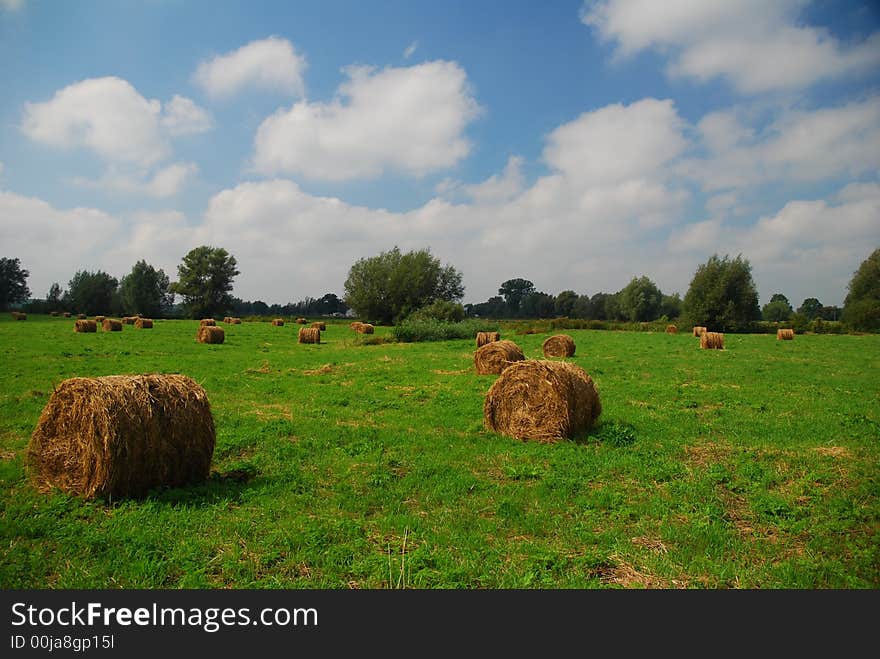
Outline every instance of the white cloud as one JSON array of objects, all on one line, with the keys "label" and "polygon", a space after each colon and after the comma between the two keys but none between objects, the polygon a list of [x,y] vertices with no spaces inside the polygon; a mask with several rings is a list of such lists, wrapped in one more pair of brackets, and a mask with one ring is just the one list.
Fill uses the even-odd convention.
[{"label": "white cloud", "polygon": [[70,180],[73,184],[82,187],[120,193],[145,195],[157,198],[169,198],[179,193],[187,181],[198,172],[198,167],[195,163],[187,162],[180,162],[161,168],[150,176],[140,174],[120,171],[116,168],[112,168],[97,180],[75,177]]},{"label": "white cloud", "polygon": [[24,3],[24,0],[0,0],[0,8],[11,11],[16,11],[22,7]]},{"label": "white cloud", "polygon": [[418,41],[413,41],[403,52],[403,57],[406,59],[410,58],[415,52],[418,47]]},{"label": "white cloud", "polygon": [[802,88],[821,80],[867,72],[880,65],[880,33],[875,33],[861,43],[843,44],[825,30],[803,25],[798,18],[798,10],[805,4],[800,0],[733,0],[725,2],[707,2],[703,0],[602,0],[583,5],[582,21],[596,30],[601,38],[617,44],[617,58],[628,57],[646,49],[654,49],[671,58],[667,72],[674,76],[688,76],[704,82],[717,77],[725,78],[739,91],[746,93]]},{"label": "white cloud", "polygon": [[377,70],[366,67],[350,67],[344,70],[349,79],[339,89],[337,98],[329,103],[299,102],[288,110],[281,110],[263,121],[257,132],[253,162],[256,170],[265,174],[300,174],[308,178],[338,181],[359,178],[374,178],[386,171],[419,176],[435,170],[453,166],[470,152],[471,145],[462,132],[467,124],[479,114],[480,109],[470,92],[465,71],[454,62],[434,61],[411,67]]},{"label": "white cloud", "polygon": [[210,113],[196,104],[191,99],[178,95],[174,95],[171,101],[165,104],[161,120],[162,127],[172,136],[206,132],[212,129],[214,125],[213,119]]},{"label": "white cloud", "polygon": [[460,186],[464,193],[477,204],[490,204],[504,202],[509,200],[517,195],[522,191],[524,183],[524,177],[522,173],[523,158],[518,156],[510,156],[504,170],[501,175],[493,175],[481,183]]},{"label": "white cloud", "polygon": [[200,63],[194,76],[194,81],[212,97],[221,98],[228,97],[247,89],[258,89],[274,91],[296,96],[304,96],[303,74],[307,66],[305,57],[297,53],[290,41],[274,36],[265,39],[251,42],[229,53],[215,56],[209,60]]}]

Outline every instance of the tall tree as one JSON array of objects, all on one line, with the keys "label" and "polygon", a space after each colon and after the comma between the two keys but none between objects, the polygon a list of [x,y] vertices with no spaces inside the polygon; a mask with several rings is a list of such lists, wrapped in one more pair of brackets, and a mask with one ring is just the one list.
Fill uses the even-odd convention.
[{"label": "tall tree", "polygon": [[203,245],[193,249],[184,256],[182,262],[178,267],[178,281],[171,284],[169,288],[171,293],[178,294],[183,298],[183,309],[190,318],[222,316],[233,308],[233,299],[231,295],[234,277],[240,274],[236,267],[236,259],[223,248]]},{"label": "tall tree", "polygon": [[698,267],[683,301],[683,312],[692,324],[705,326],[714,331],[745,331],[751,322],[760,319],[761,313],[758,304],[758,294],[751,273],[750,263],[740,255],[732,260],[726,255],[721,259],[716,253],[705,263]]},{"label": "tall tree", "polygon": [[64,293],[59,283],[56,282],[51,285],[46,297],[46,307],[47,311],[57,311],[61,310]]},{"label": "tall tree", "polygon": [[514,278],[503,282],[500,286],[498,292],[504,299],[507,305],[508,313],[514,316],[519,315],[521,303],[524,298],[531,293],[535,292],[534,284],[530,281],[522,278]]},{"label": "tall tree", "polygon": [[646,276],[634,278],[618,294],[620,313],[628,320],[633,322],[650,321],[659,317],[663,296],[657,285]]},{"label": "tall tree", "polygon": [[806,298],[797,310],[797,311],[805,316],[809,319],[812,320],[819,316],[822,308],[822,305],[817,298]]},{"label": "tall tree", "polygon": [[530,318],[549,318],[554,314],[555,306],[555,298],[551,295],[543,292],[535,291],[525,296],[522,300],[520,306],[520,314],[525,317]]},{"label": "tall tree", "polygon": [[853,276],[848,286],[848,293],[845,299],[842,320],[855,329],[865,331],[875,331],[880,330],[880,248],[878,248],[862,262],[860,266]]},{"label": "tall tree", "polygon": [[168,277],[162,269],[157,270],[144,260],[139,260],[133,267],[130,273],[124,276],[120,282],[119,293],[123,311],[127,314],[138,314],[148,317],[163,316],[173,305],[173,293],[169,292],[170,282]]},{"label": "tall tree", "polygon": [[30,291],[27,285],[27,279],[29,275],[29,271],[21,267],[19,259],[2,257],[0,261],[0,310],[6,310],[12,305],[25,302],[30,298]]},{"label": "tall tree", "polygon": [[681,315],[682,307],[682,301],[680,296],[677,292],[671,295],[663,295],[660,311],[661,315],[669,319],[676,319]]},{"label": "tall tree", "polygon": [[68,283],[68,288],[65,298],[72,310],[89,315],[104,314],[110,314],[113,309],[113,305],[118,285],[118,281],[107,273],[102,271],[91,272],[83,270],[77,272]]},{"label": "tall tree", "polygon": [[555,307],[554,311],[557,316],[565,317],[569,317],[573,315],[573,310],[579,296],[573,290],[563,290],[555,297]]},{"label": "tall tree", "polygon": [[786,296],[780,293],[776,293],[771,296],[770,300],[762,309],[762,316],[765,321],[775,322],[786,321],[792,317],[793,309]]},{"label": "tall tree", "polygon": [[359,317],[386,323],[397,322],[417,310],[437,300],[458,301],[463,295],[462,275],[451,265],[443,265],[427,248],[403,253],[396,247],[373,257],[360,259],[351,266],[345,284],[345,303],[355,311]]}]

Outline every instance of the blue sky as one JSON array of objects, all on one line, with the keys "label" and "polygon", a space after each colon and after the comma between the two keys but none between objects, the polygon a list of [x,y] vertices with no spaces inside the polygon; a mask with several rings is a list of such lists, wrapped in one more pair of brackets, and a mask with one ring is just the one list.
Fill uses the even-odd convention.
[{"label": "blue sky", "polygon": [[174,278],[183,254],[201,243],[226,247],[240,263],[235,296],[281,303],[342,290],[351,263],[393,247],[426,248],[464,273],[465,302],[484,301],[508,278],[525,277],[541,291],[615,292],[635,276],[648,275],[664,292],[684,294],[696,267],[714,253],[748,257],[763,303],[780,291],[796,306],[813,295],[826,304],[842,304],[851,274],[880,242],[880,9],[871,2],[764,0],[601,0],[594,2],[186,2],[182,0],[0,1],[0,251],[29,269],[32,294],[41,298],[55,280],[64,285],[78,269],[103,270],[120,278],[142,257]]}]

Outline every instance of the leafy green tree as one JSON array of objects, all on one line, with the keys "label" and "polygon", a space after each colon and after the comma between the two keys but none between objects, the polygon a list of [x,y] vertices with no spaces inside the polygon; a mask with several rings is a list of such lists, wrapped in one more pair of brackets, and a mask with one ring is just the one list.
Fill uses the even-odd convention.
[{"label": "leafy green tree", "polygon": [[89,315],[104,314],[109,314],[113,312],[115,298],[118,286],[117,279],[102,271],[91,272],[83,270],[77,272],[68,283],[65,299],[66,305],[75,312]]},{"label": "leafy green tree", "polygon": [[520,306],[520,315],[529,318],[548,318],[553,316],[555,309],[555,299],[552,295],[542,292],[535,291],[530,293],[522,299]]},{"label": "leafy green tree", "polygon": [[467,316],[490,318],[501,318],[505,316],[507,309],[504,299],[500,296],[492,296],[486,302],[464,305]]},{"label": "leafy green tree", "polygon": [[635,322],[650,321],[659,317],[662,300],[662,294],[658,287],[646,275],[638,278],[634,278],[618,293],[619,309],[621,315],[626,319]]},{"label": "leafy green tree", "polygon": [[864,260],[853,276],[848,286],[848,293],[844,301],[842,320],[854,329],[864,331],[880,331],[880,247]]},{"label": "leafy green tree", "polygon": [[0,261],[0,310],[6,311],[12,305],[26,302],[30,296],[30,291],[27,285],[27,280],[29,276],[29,271],[21,267],[19,259],[2,257]]},{"label": "leafy green tree", "polygon": [[794,312],[786,296],[780,293],[774,293],[771,297],[770,301],[762,308],[762,316],[765,321],[775,322],[788,321]]},{"label": "leafy green tree", "polygon": [[817,298],[806,298],[796,312],[803,314],[810,320],[817,318],[820,314],[822,306]]},{"label": "leafy green tree", "polygon": [[716,253],[706,262],[698,267],[683,301],[683,313],[692,324],[705,326],[714,331],[742,331],[747,330],[751,322],[760,319],[761,313],[758,303],[758,294],[751,273],[751,267],[748,260],[739,255],[733,260],[727,256],[720,258]]},{"label": "leafy green tree", "polygon": [[168,277],[162,269],[157,270],[143,260],[139,260],[133,267],[130,273],[124,276],[120,282],[119,293],[122,310],[126,315],[139,314],[146,317],[156,317],[164,315],[172,307],[174,295],[170,291],[170,282]]},{"label": "leafy green tree", "polygon": [[573,290],[564,290],[557,295],[555,299],[555,306],[554,311],[557,316],[564,317],[572,317],[574,306],[579,297]]},{"label": "leafy green tree", "polygon": [[620,303],[619,293],[613,294],[605,294],[604,301],[604,313],[605,319],[612,321],[619,320],[626,320],[626,318],[623,314]]},{"label": "leafy green tree", "polygon": [[591,315],[587,317],[596,320],[609,320],[608,311],[609,304],[616,313],[616,300],[609,302],[609,299],[614,297],[614,295],[602,292],[596,292],[590,299],[590,311]]},{"label": "leafy green tree", "polygon": [[534,285],[531,281],[520,278],[515,278],[506,281],[501,284],[498,292],[504,299],[507,306],[508,312],[511,316],[515,316],[519,315],[522,301],[526,296],[535,291]]},{"label": "leafy green tree", "polygon": [[588,319],[592,318],[592,307],[590,297],[586,295],[580,295],[573,305],[570,314],[572,317],[580,319]]},{"label": "leafy green tree", "polygon": [[458,301],[463,295],[462,275],[451,265],[442,266],[438,258],[432,256],[428,248],[404,253],[396,246],[390,250],[373,257],[360,259],[351,266],[345,284],[345,304],[352,308],[359,317],[385,323],[397,322],[418,309],[437,300]]},{"label": "leafy green tree", "polygon": [[663,295],[660,310],[660,315],[670,319],[676,319],[681,315],[682,309],[682,301],[680,296],[677,292],[671,295]]},{"label": "leafy green tree", "polygon": [[178,268],[178,281],[171,284],[169,288],[170,293],[179,294],[183,299],[183,308],[186,315],[192,318],[223,316],[233,307],[233,299],[231,295],[234,277],[238,275],[236,259],[223,248],[207,246],[199,246],[186,254]]},{"label": "leafy green tree", "polygon": [[46,311],[60,311],[62,308],[62,302],[64,293],[59,283],[56,282],[51,285],[46,297]]},{"label": "leafy green tree", "polygon": [[422,307],[409,316],[408,319],[419,320],[435,320],[445,322],[459,322],[463,320],[465,316],[465,309],[461,304],[446,300],[438,299],[427,305]]}]

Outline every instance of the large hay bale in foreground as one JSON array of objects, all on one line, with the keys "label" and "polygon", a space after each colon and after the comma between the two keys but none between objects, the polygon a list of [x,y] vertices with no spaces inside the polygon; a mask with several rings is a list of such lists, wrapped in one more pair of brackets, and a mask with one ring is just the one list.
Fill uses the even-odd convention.
[{"label": "large hay bale in foreground", "polygon": [[135,327],[141,329],[153,329],[153,320],[148,318],[138,317],[135,321]]},{"label": "large hay bale in foreground", "polygon": [[102,323],[102,330],[106,332],[107,331],[122,331],[123,327],[122,322],[116,319],[105,318]]},{"label": "large hay bale in foreground", "polygon": [[299,329],[298,336],[298,343],[309,344],[320,344],[320,329],[313,327],[306,328],[304,327]]},{"label": "large hay bale in foreground", "polygon": [[311,327],[314,328],[318,329],[321,331],[326,331],[326,323],[322,321],[316,321],[311,324]]},{"label": "large hay bale in foreground", "polygon": [[542,360],[524,360],[509,365],[489,389],[484,404],[484,424],[489,430],[519,439],[552,442],[565,438],[572,438],[590,428],[602,412],[597,388],[589,375],[580,367],[569,362]]},{"label": "large hay bale in foreground", "polygon": [[476,347],[479,348],[486,344],[500,340],[500,333],[496,331],[480,331],[476,333]]},{"label": "large hay bale in foreground", "polygon": [[700,336],[700,349],[724,349],[724,333],[711,332],[705,331]]},{"label": "large hay bale in foreground", "polygon": [[510,364],[526,359],[518,344],[508,340],[500,340],[488,343],[477,349],[474,354],[474,362],[477,373],[482,375],[491,374],[501,374]]},{"label": "large hay bale in foreground", "polygon": [[272,320],[271,324],[274,326],[284,326],[284,320],[280,318],[277,318]]},{"label": "large hay bale in foreground", "polygon": [[551,336],[544,340],[542,347],[542,352],[545,357],[570,357],[574,355],[576,350],[575,342],[571,336],[563,334],[559,334]]},{"label": "large hay bale in foreground", "polygon": [[200,325],[201,327],[206,326],[216,326],[216,321],[212,318],[205,318],[200,320]]},{"label": "large hay bale in foreground", "polygon": [[222,328],[212,325],[203,325],[198,328],[196,338],[197,342],[208,344],[222,344],[225,339],[225,333]]},{"label": "large hay bale in foreground", "polygon": [[363,334],[374,334],[374,327],[372,324],[366,323],[361,322],[356,329],[357,332]]},{"label": "large hay bale in foreground", "polygon": [[693,336],[695,337],[699,337],[708,330],[705,326],[694,326],[693,329]]},{"label": "large hay bale in foreground", "polygon": [[793,340],[795,335],[794,330],[792,329],[783,329],[777,329],[777,340]]},{"label": "large hay bale in foreground", "polygon": [[677,326],[673,324],[668,324],[665,329],[665,333],[670,334],[677,334],[678,330]]},{"label": "large hay bale in foreground", "polygon": [[75,333],[90,333],[97,332],[97,324],[95,320],[85,320],[79,319],[75,321],[74,330]]},{"label": "large hay bale in foreground", "polygon": [[46,490],[53,487],[87,498],[110,496],[140,496],[157,486],[178,486],[202,481],[208,476],[215,443],[215,430],[208,399],[203,388],[185,375],[117,375],[95,378],[71,378],[58,385],[42,412],[29,444],[27,458],[31,478],[39,489]]}]

